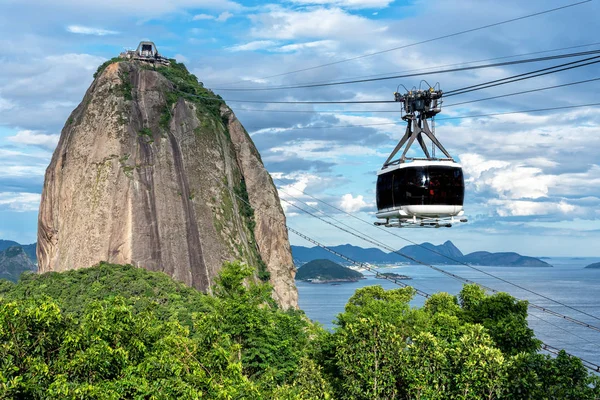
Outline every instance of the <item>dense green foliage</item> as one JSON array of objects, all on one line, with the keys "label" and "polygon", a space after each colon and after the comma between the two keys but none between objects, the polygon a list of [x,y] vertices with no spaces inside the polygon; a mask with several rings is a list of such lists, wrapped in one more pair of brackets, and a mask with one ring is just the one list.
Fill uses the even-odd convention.
[{"label": "dense green foliage", "polygon": [[296,277],[297,280],[305,280],[312,279],[328,281],[329,280],[357,280],[363,278],[363,275],[359,272],[342,266],[326,259],[315,259],[303,265],[297,270]]},{"label": "dense green foliage", "polygon": [[[176,93],[171,93],[167,100],[167,107],[170,109],[180,96],[189,101],[199,104],[204,109],[220,120],[220,109],[221,105],[225,104],[220,97],[204,87],[202,83],[198,81],[197,77],[189,72],[183,63],[179,63],[171,58],[169,66],[162,66],[156,67],[156,71],[160,73],[168,79],[172,84]],[[166,121],[161,121],[162,124],[167,123],[170,118],[165,116]]]},{"label": "dense green foliage", "polygon": [[103,264],[85,270],[24,276],[18,284],[0,283],[0,398],[55,399],[199,399],[462,399],[593,399],[598,397],[598,380],[589,376],[579,360],[562,353],[555,359],[537,353],[539,345],[526,325],[526,304],[504,294],[486,296],[479,287],[466,285],[458,297],[440,293],[429,298],[421,309],[408,305],[415,292],[410,287],[386,291],[378,285],[357,290],[337,319],[335,332],[328,332],[306,320],[301,311],[280,310],[272,299],[270,285],[252,280],[252,268],[236,263],[225,265],[212,288],[212,295],[205,295],[170,279],[166,275],[128,266]]}]

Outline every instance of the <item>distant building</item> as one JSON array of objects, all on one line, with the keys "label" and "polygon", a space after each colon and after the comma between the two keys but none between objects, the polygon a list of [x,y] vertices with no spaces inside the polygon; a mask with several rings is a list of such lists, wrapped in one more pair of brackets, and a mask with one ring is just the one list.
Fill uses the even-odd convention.
[{"label": "distant building", "polygon": [[129,50],[121,53],[119,57],[123,58],[154,63],[159,63],[165,65],[169,65],[169,60],[159,54],[156,46],[153,42],[145,41],[141,41],[136,50]]}]

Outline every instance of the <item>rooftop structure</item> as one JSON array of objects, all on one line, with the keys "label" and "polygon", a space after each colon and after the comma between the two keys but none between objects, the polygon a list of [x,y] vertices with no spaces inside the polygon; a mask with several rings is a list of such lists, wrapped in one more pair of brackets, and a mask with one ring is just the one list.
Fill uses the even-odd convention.
[{"label": "rooftop structure", "polygon": [[159,63],[165,65],[169,65],[169,60],[159,54],[156,46],[153,42],[145,41],[141,41],[136,50],[128,50],[120,54],[120,57],[123,58],[154,63]]}]

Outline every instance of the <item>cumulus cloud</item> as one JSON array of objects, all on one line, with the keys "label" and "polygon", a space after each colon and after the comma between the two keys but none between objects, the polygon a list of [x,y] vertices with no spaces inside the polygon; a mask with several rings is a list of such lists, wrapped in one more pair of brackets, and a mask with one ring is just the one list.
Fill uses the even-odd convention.
[{"label": "cumulus cloud", "polygon": [[273,49],[273,51],[278,52],[293,52],[310,49],[319,48],[323,48],[332,49],[336,46],[337,42],[330,40],[318,40],[320,41],[315,41],[289,44]]},{"label": "cumulus cloud", "polygon": [[235,15],[233,14],[228,11],[224,11],[217,16],[215,16],[208,14],[198,14],[193,17],[192,20],[196,21],[201,20],[213,20],[219,22],[225,22],[229,19]]},{"label": "cumulus cloud", "polygon": [[270,40],[259,40],[233,46],[227,48],[227,50],[234,52],[244,51],[248,51],[263,50],[278,45],[278,42]]},{"label": "cumulus cloud", "polygon": [[1,97],[0,98],[0,112],[5,111],[11,110],[15,105],[11,102]]},{"label": "cumulus cloud", "polygon": [[[292,2],[297,4],[314,5],[329,5],[357,9],[384,8],[390,5],[395,0],[291,0]],[[375,16],[378,13],[374,13]]]},{"label": "cumulus cloud", "polygon": [[347,40],[350,36],[355,39],[370,38],[375,34],[380,34],[387,30],[387,26],[357,15],[349,13],[339,8],[319,8],[296,11],[274,6],[269,12],[256,14],[248,16],[254,25],[251,31],[252,35],[259,38],[278,39],[284,39],[289,40],[301,38],[322,38]]},{"label": "cumulus cloud", "polygon": [[178,62],[189,63],[190,60],[185,56],[181,54],[176,54],[174,57]]},{"label": "cumulus cloud", "polygon": [[65,29],[71,33],[87,35],[103,36],[110,35],[116,35],[120,32],[115,31],[98,28],[82,26],[80,25],[70,25]]},{"label": "cumulus cloud", "polygon": [[52,150],[56,147],[60,136],[57,134],[48,134],[42,133],[38,131],[26,130],[21,130],[16,135],[8,137],[8,140],[14,143],[27,145],[31,145],[38,146]]},{"label": "cumulus cloud", "polygon": [[81,12],[87,12],[104,13],[112,17],[116,14],[134,15],[143,18],[154,17],[191,10],[203,9],[208,10],[242,10],[244,7],[239,3],[229,0],[180,0],[158,1],[136,0],[105,0],[100,2],[96,1],[66,0],[23,0],[19,3],[36,5],[37,7],[44,6],[48,6],[55,10],[61,8],[72,13]]},{"label": "cumulus cloud", "polygon": [[191,18],[195,21],[202,20],[211,20],[216,18],[212,15],[206,14],[198,14],[194,16]]},{"label": "cumulus cloud", "polygon": [[499,216],[504,217],[542,216],[553,214],[562,214],[562,218],[571,219],[576,210],[576,206],[573,205],[564,200],[557,202],[545,202],[504,200],[494,199],[489,201],[489,205],[496,207],[496,210]]},{"label": "cumulus cloud", "polygon": [[363,195],[358,195],[355,197],[351,194],[344,194],[341,199],[340,206],[343,210],[349,213],[353,213],[358,212],[367,208],[371,207],[371,205],[365,202]]},{"label": "cumulus cloud", "polygon": [[226,22],[229,18],[233,17],[234,14],[231,13],[227,11],[220,13],[219,15],[216,19],[216,21],[221,22]]},{"label": "cumulus cloud", "polygon": [[0,209],[8,209],[12,211],[19,212],[36,211],[39,209],[39,205],[41,198],[41,194],[31,193],[3,192],[0,192]]},{"label": "cumulus cloud", "polygon": [[0,119],[5,124],[31,130],[52,130],[57,131],[61,129],[69,114],[81,100],[83,95],[91,82],[93,73],[100,64],[105,61],[105,58],[86,54],[71,54],[50,55],[45,57],[31,57],[26,64],[21,64],[12,58],[6,61],[0,73],[0,82],[3,97],[14,105],[9,111],[0,107]]}]

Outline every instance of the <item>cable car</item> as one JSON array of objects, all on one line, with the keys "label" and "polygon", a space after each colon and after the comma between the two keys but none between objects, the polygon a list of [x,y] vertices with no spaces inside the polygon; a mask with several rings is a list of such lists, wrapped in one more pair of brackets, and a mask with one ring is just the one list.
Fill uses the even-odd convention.
[{"label": "cable car", "polygon": [[[396,100],[403,103],[402,109],[407,113],[401,117],[407,122],[406,132],[377,175],[376,198],[378,212],[375,217],[386,221],[374,223],[388,227],[450,227],[456,222],[465,222],[463,206],[465,188],[462,168],[449,154],[430,128],[427,121],[441,111],[441,103],[442,91],[431,88],[427,90],[412,90],[403,95],[395,93]],[[416,140],[426,157],[418,158],[406,157],[408,150]],[[435,154],[436,147],[444,154],[445,158],[437,158]],[[432,142],[432,149],[430,154],[424,136]],[[404,147],[400,159],[394,160],[395,155]]]}]

